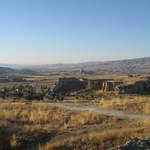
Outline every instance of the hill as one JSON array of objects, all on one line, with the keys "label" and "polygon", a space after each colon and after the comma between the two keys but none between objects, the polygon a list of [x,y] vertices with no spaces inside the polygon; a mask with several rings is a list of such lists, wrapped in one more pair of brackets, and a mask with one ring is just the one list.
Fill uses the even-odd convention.
[{"label": "hill", "polygon": [[16,71],[16,70],[6,67],[0,67],[0,74],[15,73]]},{"label": "hill", "polygon": [[38,67],[38,71],[45,72],[58,71],[78,71],[81,69],[82,69],[86,72],[95,72],[95,74],[145,74],[150,73],[150,57],[145,57],[147,58],[128,59],[126,60],[110,61],[106,61],[100,62],[102,61],[96,62],[87,62],[75,64],[59,64],[47,65],[43,65]]},{"label": "hill", "polygon": [[118,74],[141,74],[150,73],[150,57],[145,58],[132,59],[124,60],[115,61],[99,62],[92,62],[80,64],[81,66],[87,70],[91,70],[104,74],[110,73],[111,74],[117,73]]},{"label": "hill", "polygon": [[[7,66],[4,68],[0,67],[0,74],[1,72],[8,73],[13,72],[26,73],[33,74],[38,72],[39,73],[66,72],[80,72],[78,71],[82,69],[86,72],[84,73],[107,74],[149,74],[150,72],[150,57],[146,57],[144,58],[128,59],[124,60],[108,61],[87,62],[82,63],[66,64],[54,64],[36,65],[11,65],[13,64],[7,65],[1,65],[3,66]],[[14,70],[6,67],[11,66],[11,68],[14,68]]]},{"label": "hill", "polygon": [[0,74],[8,74],[15,73],[28,74],[36,74],[36,72],[32,70],[28,69],[14,69],[7,67],[0,67]]}]

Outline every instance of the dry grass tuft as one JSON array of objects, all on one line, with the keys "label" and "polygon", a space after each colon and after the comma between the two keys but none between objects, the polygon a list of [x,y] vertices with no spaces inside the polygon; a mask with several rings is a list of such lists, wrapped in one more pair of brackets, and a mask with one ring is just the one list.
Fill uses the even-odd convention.
[{"label": "dry grass tuft", "polygon": [[104,115],[100,115],[93,112],[83,112],[79,113],[75,114],[77,115],[72,115],[68,121],[65,125],[67,127],[77,127],[85,125],[101,124],[101,125],[103,124],[112,125],[110,124],[115,123],[119,121],[117,118],[113,117],[106,116]]},{"label": "dry grass tuft", "polygon": [[100,103],[101,106],[105,108],[110,108],[120,110],[132,112],[137,113],[150,114],[150,99],[149,97],[136,96],[127,98],[126,97],[121,99],[119,98],[115,98],[111,100],[102,100]]}]

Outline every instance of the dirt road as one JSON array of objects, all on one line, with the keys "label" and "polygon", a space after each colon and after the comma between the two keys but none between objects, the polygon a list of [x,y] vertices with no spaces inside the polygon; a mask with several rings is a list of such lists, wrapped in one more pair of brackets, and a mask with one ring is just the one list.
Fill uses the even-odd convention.
[{"label": "dirt road", "polygon": [[[100,107],[99,104],[93,104],[77,103],[34,103],[31,105],[45,105],[57,107],[61,109],[68,110],[70,110],[74,112],[82,112],[87,111],[94,112],[98,114],[104,114],[102,115],[113,116],[122,119],[131,119],[131,121],[138,120],[150,120],[150,115],[145,115],[129,113],[121,111],[109,109],[105,109]],[[29,147],[25,150],[39,150],[40,148],[39,144],[40,145],[46,145],[47,142],[42,142],[44,143],[40,144],[39,143]],[[65,134],[54,137],[54,139],[50,141],[49,140],[49,144],[51,142],[53,143],[54,141],[63,139],[63,137],[68,136],[70,135],[66,133]],[[83,128],[82,130],[78,131],[81,135],[83,133],[87,130],[86,128],[84,132]],[[93,129],[92,133],[93,132],[98,129]],[[71,135],[73,134],[72,132]],[[77,132],[76,130],[75,132]],[[98,130],[99,132],[99,129]]]},{"label": "dirt road", "polygon": [[62,109],[76,111],[89,111],[94,112],[98,114],[103,114],[109,116],[114,116],[118,118],[124,119],[129,118],[127,119],[143,120],[150,120],[150,115],[135,114],[122,111],[115,110],[109,109],[105,109],[100,107],[99,104],[87,104],[77,103],[79,104],[73,103],[40,103],[40,105],[48,105],[57,107]]}]

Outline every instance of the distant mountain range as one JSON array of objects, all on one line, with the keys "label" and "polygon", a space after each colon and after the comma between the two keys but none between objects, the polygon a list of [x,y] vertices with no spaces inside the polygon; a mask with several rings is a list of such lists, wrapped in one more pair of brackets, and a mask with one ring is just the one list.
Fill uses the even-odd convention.
[{"label": "distant mountain range", "polygon": [[[26,73],[30,73],[33,74],[37,72],[40,73],[47,73],[65,71],[78,71],[81,69],[82,69],[86,72],[87,70],[87,72],[91,71],[96,73],[97,74],[139,74],[150,73],[150,57],[147,57],[145,58],[130,59],[124,60],[113,61],[95,62],[88,62],[73,64],[56,64],[38,65],[22,65],[24,66],[18,65],[8,65],[6,66],[11,66],[11,68],[5,67],[1,67],[0,69],[0,73],[9,73],[18,72],[22,73],[22,72]],[[10,69],[12,68],[20,68],[18,69]],[[5,66],[7,65],[2,65]]]},{"label": "distant mountain range", "polygon": [[131,59],[125,60],[111,61],[99,62],[95,62],[83,63],[79,64],[84,68],[82,69],[94,71],[104,74],[110,74],[108,73],[113,74],[141,74],[150,73],[150,57],[148,57],[146,58]]},{"label": "distant mountain range", "polygon": [[144,58],[131,59],[123,60],[113,61],[95,62],[87,62],[75,64],[63,64],[49,65],[45,65],[43,66],[41,71],[74,71],[82,69],[86,72],[94,72],[97,74],[141,74],[150,73],[150,57],[148,57]]},{"label": "distant mountain range", "polygon": [[0,67],[0,74],[15,73],[15,70],[7,67]]},{"label": "distant mountain range", "polygon": [[28,74],[36,74],[36,72],[28,69],[14,69],[7,67],[0,67],[0,74],[8,74],[15,73]]}]

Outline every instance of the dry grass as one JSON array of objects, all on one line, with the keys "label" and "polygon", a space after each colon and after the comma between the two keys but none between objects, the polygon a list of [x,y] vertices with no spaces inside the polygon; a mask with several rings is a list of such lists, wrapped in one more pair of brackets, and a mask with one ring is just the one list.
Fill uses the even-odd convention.
[{"label": "dry grass", "polygon": [[83,150],[95,150],[100,149],[102,150],[115,145],[119,145],[125,142],[130,138],[137,137],[141,137],[141,131],[148,132],[150,123],[149,121],[136,122],[136,123],[128,125],[126,120],[121,120],[114,117],[110,117],[90,112],[77,112],[65,111],[57,108],[44,105],[34,104],[1,104],[0,107],[0,150],[12,150],[25,149],[27,145],[42,143],[47,141],[51,142],[45,146],[41,147],[41,150]]},{"label": "dry grass", "polygon": [[130,96],[132,97],[119,98],[114,98],[110,100],[104,100],[100,101],[100,105],[105,108],[110,108],[120,110],[136,113],[150,114],[150,98],[145,96],[146,97],[142,96]]},{"label": "dry grass", "polygon": [[[142,120],[144,121],[139,121],[133,122],[133,123],[128,126],[130,127],[139,128],[143,128],[142,127],[150,129],[149,126],[150,128],[150,120]],[[150,132],[149,133],[150,135]]]},{"label": "dry grass", "polygon": [[53,121],[58,122],[63,121],[59,119],[62,115],[63,117],[67,115],[67,111],[65,111],[58,109],[54,107],[51,107],[43,105],[43,106],[41,105],[37,106],[39,105],[17,104],[13,103],[15,104],[1,104],[0,107],[0,118],[1,120],[14,121],[20,121],[18,122],[22,123],[20,122],[27,123],[25,122],[37,125],[45,124],[50,123],[53,119]]},{"label": "dry grass", "polygon": [[111,130],[97,133],[93,132],[94,133],[86,134],[81,136],[68,138],[58,142],[48,144],[40,149],[41,150],[95,150],[99,149],[101,150],[105,150],[108,148],[113,147],[117,145],[121,145],[125,143],[127,141],[132,138],[134,138],[142,136],[138,133],[141,129],[135,129],[129,128],[127,129],[123,129]]},{"label": "dry grass", "polygon": [[11,103],[13,104],[2,103],[0,106],[0,150],[6,150],[17,149],[21,148],[22,149],[26,147],[29,143],[34,143],[46,141],[44,140],[48,138],[50,140],[55,134],[59,134],[59,132],[62,132],[66,130],[66,132],[72,128],[77,131],[84,126],[84,127],[90,125],[101,124],[102,126],[107,124],[107,126],[110,125],[114,124],[119,121],[113,117],[109,117],[102,115],[98,115],[94,113],[87,112],[83,112],[73,113],[69,111],[65,111],[57,108],[44,105],[34,104],[24,104],[26,103],[19,104]]},{"label": "dry grass", "polygon": [[112,79],[116,81],[122,81],[124,84],[125,85],[133,84],[137,81],[142,80],[146,80],[146,77],[149,77],[149,75],[143,75],[137,76],[129,77],[126,75],[120,75],[114,74],[112,75],[101,75],[91,76],[90,79]]},{"label": "dry grass", "polygon": [[79,127],[85,125],[101,124],[101,125],[105,124],[106,125],[107,123],[107,126],[112,125],[114,123],[119,122],[119,119],[115,118],[116,117],[111,117],[103,115],[99,115],[93,112],[82,112],[71,116],[67,123],[65,123],[65,126],[66,128],[71,127]]},{"label": "dry grass", "polygon": [[24,104],[1,104],[0,107],[0,150],[6,150],[14,148],[15,149],[19,148],[26,144],[31,142],[33,143],[38,141],[42,141],[46,137],[51,135],[52,131],[59,127],[63,125],[65,121],[69,114],[69,112],[58,109],[54,107],[34,105]]},{"label": "dry grass", "polygon": [[122,128],[115,129],[111,129],[97,132],[92,132],[85,134],[81,135],[74,137],[76,136],[69,137],[65,139],[51,143],[49,143],[41,148],[40,150],[96,150],[100,149],[101,150],[105,150],[109,148],[114,147],[125,144],[128,140],[136,138],[140,138],[142,139],[148,137],[150,137],[150,121],[148,120],[144,120],[146,121],[138,121],[132,122],[128,124]]}]

